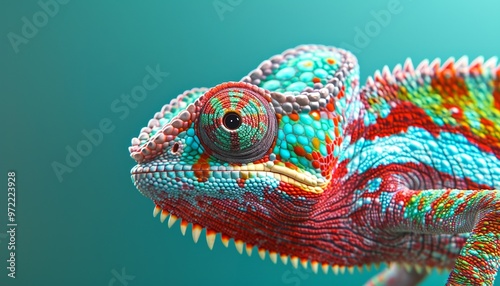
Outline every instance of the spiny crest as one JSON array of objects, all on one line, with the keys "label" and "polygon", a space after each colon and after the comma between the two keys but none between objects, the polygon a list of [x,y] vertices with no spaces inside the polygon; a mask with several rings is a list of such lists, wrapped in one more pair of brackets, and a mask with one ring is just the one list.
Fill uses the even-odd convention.
[{"label": "spiny crest", "polygon": [[485,61],[483,57],[479,57],[471,61],[465,56],[457,60],[450,58],[443,62],[438,58],[432,61],[424,60],[414,69],[410,59],[406,60],[403,68],[396,66],[391,73],[386,66],[380,71],[375,72],[374,78],[369,77],[361,92],[361,99],[364,104],[370,119],[365,121],[366,126],[377,124],[381,126],[391,125],[393,120],[402,114],[403,108],[407,113],[420,112],[427,128],[437,130],[444,126],[451,132],[466,134],[480,141],[487,137],[489,148],[500,148],[500,130],[495,123],[500,116],[500,68],[497,64],[497,58],[493,57]]},{"label": "spiny crest", "polygon": [[415,77],[417,73],[424,76],[433,76],[437,74],[444,74],[447,76],[467,76],[476,77],[481,76],[485,77],[490,76],[494,78],[498,77],[500,72],[500,67],[497,63],[498,59],[497,57],[492,57],[485,61],[483,56],[476,57],[469,65],[469,60],[467,56],[463,56],[457,60],[452,57],[448,58],[442,65],[440,58],[436,58],[431,62],[427,59],[422,60],[416,68],[414,68],[411,58],[406,59],[402,68],[400,64],[396,65],[391,72],[388,66],[384,66],[382,71],[376,70],[373,77],[369,76],[366,81],[365,88],[369,89],[377,84],[376,82],[383,84],[400,82],[408,78]]}]

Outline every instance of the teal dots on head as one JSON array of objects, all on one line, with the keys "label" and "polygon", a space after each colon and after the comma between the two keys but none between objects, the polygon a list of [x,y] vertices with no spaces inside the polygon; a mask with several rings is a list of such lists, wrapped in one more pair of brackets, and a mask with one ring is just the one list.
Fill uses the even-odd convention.
[{"label": "teal dots on head", "polygon": [[303,90],[307,85],[306,83],[302,82],[294,82],[287,86],[286,89],[288,91],[294,91],[299,92]]},{"label": "teal dots on head", "polygon": [[178,140],[184,139],[184,144],[180,145],[184,147],[182,147],[181,158],[182,162],[189,164],[194,164],[198,160],[200,156],[204,151],[199,139],[196,135],[195,129],[193,125],[190,128],[183,132],[178,135]]},{"label": "teal dots on head", "polygon": [[275,75],[276,79],[280,80],[281,81],[288,80],[292,79],[295,75],[296,73],[296,69],[292,67],[285,67],[285,68],[278,70],[276,74]]},{"label": "teal dots on head", "polygon": [[298,70],[305,72],[309,71],[309,72],[314,70],[314,63],[312,59],[308,57],[302,57],[302,59],[301,60],[297,62],[296,66]]},{"label": "teal dots on head", "polygon": [[295,136],[294,137],[296,136],[303,135],[305,132],[304,126],[300,124],[295,124],[293,127],[293,132]]},{"label": "teal dots on head", "polygon": [[319,174],[319,158],[328,157],[332,152],[332,148],[327,147],[331,139],[335,138],[333,133],[334,125],[332,120],[325,118],[318,118],[317,115],[313,115],[306,113],[293,113],[282,117],[278,131],[277,141],[273,150],[274,154],[278,155],[277,159],[283,162],[289,167],[294,167],[313,173]]},{"label": "teal dots on head", "polygon": [[264,91],[253,87],[244,83],[227,83],[215,87],[205,94],[206,100],[201,111],[198,123],[198,133],[200,136],[201,142],[212,155],[224,161],[241,163],[253,161],[264,154],[268,149],[274,140],[276,125],[276,117],[272,111],[268,101],[259,93]]},{"label": "teal dots on head", "polygon": [[267,90],[281,92],[290,91],[301,92],[307,87],[313,87],[315,83],[320,83],[325,84],[332,79],[339,66],[341,56],[337,51],[319,50],[312,50],[301,53],[289,58],[274,68],[270,74],[264,80],[260,82],[259,86]]}]

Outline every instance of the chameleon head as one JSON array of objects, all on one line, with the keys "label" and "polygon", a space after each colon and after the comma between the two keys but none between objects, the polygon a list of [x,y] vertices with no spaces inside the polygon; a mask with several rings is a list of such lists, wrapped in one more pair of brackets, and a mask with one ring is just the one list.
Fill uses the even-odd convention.
[{"label": "chameleon head", "polygon": [[[185,227],[189,223],[193,223],[193,235],[197,237],[202,228],[206,228],[208,237],[220,232],[224,241],[228,238],[277,253],[304,257],[307,250],[300,247],[299,238],[295,234],[301,230],[315,232],[310,228],[312,212],[319,211],[316,204],[329,183],[342,140],[340,134],[344,114],[336,114],[332,94],[339,93],[338,87],[330,83],[319,89],[306,93],[293,92],[289,93],[272,92],[249,82],[227,82],[208,89],[195,89],[187,91],[162,108],[133,141],[129,151],[138,164],[131,170],[132,180],[141,193],[153,200],[159,210],[181,219]],[[344,86],[339,92],[347,93]]]}]

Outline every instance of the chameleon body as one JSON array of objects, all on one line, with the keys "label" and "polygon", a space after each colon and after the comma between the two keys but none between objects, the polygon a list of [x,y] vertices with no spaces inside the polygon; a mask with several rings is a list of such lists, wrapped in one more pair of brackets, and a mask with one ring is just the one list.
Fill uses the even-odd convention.
[{"label": "chameleon body", "polygon": [[318,270],[341,272],[366,265],[388,262],[392,265],[365,285],[416,285],[433,268],[452,270],[446,285],[492,285],[499,265],[500,200],[500,70],[495,58],[485,61],[481,57],[469,63],[467,59],[424,61],[415,68],[410,60],[390,71],[386,66],[360,86],[358,61],[350,52],[333,47],[306,45],[286,51],[267,60],[239,82],[226,82],[211,88],[196,88],[185,92],[164,106],[133,141],[129,151],[138,164],[131,171],[134,184],[142,194],[155,202],[154,215],[161,213],[161,222],[167,219],[170,227],[179,218],[183,234],[191,223],[195,242],[204,228],[208,245],[211,249],[219,234],[225,246],[231,238],[239,252],[256,250],[263,259],[267,253],[274,263],[278,260]]}]

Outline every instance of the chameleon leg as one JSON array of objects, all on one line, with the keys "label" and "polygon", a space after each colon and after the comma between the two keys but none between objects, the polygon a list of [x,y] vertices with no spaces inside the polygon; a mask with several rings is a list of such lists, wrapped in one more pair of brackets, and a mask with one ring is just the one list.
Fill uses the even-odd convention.
[{"label": "chameleon leg", "polygon": [[367,282],[364,286],[399,286],[403,285],[408,286],[415,286],[424,279],[427,273],[419,273],[414,269],[407,271],[404,267],[394,262],[391,266]]},{"label": "chameleon leg", "polygon": [[479,217],[470,237],[463,248],[457,260],[454,268],[450,274],[447,285],[492,285],[496,275],[499,265],[499,247],[500,219],[498,209],[498,200],[496,201],[496,210],[486,210],[486,213],[479,213]]},{"label": "chameleon leg", "polygon": [[395,212],[388,211],[379,213],[376,219],[380,219],[395,232],[406,232],[436,234],[447,234],[470,233],[470,235],[456,260],[455,265],[448,279],[447,285],[493,285],[500,258],[500,192],[496,190],[465,190],[444,189],[440,190],[424,190],[420,191],[408,190],[403,190],[387,194],[384,198],[380,198],[381,205],[389,203],[389,207]]}]

